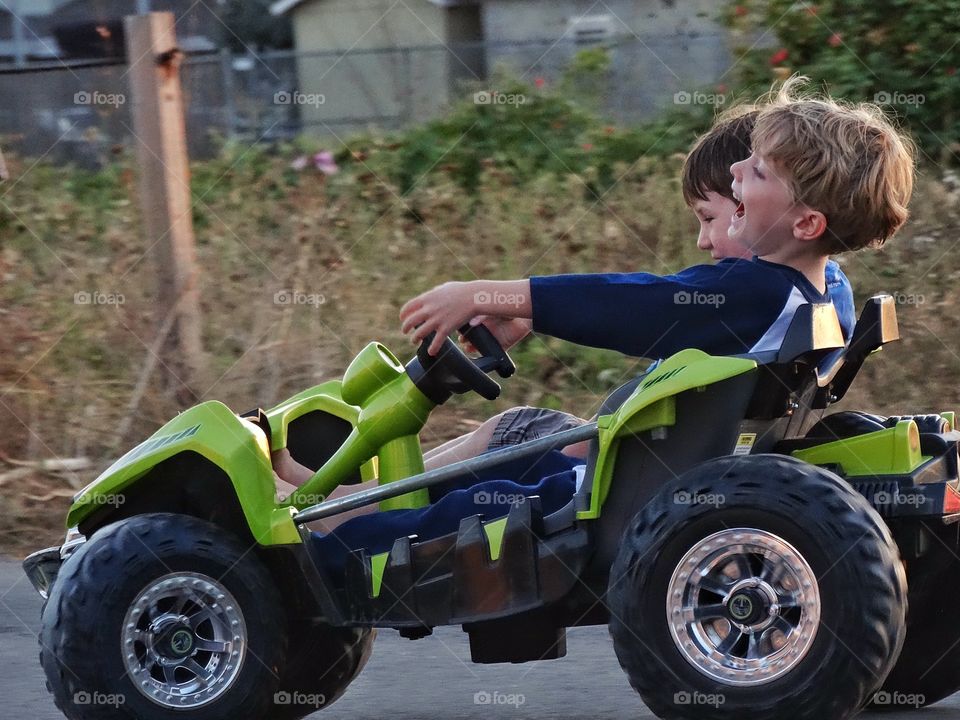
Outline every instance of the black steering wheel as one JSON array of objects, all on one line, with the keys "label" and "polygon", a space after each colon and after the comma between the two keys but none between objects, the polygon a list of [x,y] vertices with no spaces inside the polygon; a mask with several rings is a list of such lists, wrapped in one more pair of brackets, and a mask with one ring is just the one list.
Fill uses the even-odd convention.
[{"label": "black steering wheel", "polygon": [[445,339],[440,349],[435,356],[428,355],[427,349],[435,336],[433,332],[426,336],[417,351],[416,357],[407,364],[406,371],[420,390],[437,404],[441,404],[453,394],[461,394],[472,390],[488,400],[494,400],[499,396],[501,387],[486,374],[494,370],[502,378],[510,377],[516,370],[515,364],[489,329],[481,324],[474,326],[466,324],[458,332],[482,354],[479,358],[471,359],[449,337]]}]

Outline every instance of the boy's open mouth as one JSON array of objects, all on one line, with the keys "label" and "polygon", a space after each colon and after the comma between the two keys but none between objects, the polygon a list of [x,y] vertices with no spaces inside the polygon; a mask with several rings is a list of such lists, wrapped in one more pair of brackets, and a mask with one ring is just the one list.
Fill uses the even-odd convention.
[{"label": "boy's open mouth", "polygon": [[734,218],[738,219],[742,219],[745,215],[745,211],[743,202],[741,201],[738,205],[734,214]]}]

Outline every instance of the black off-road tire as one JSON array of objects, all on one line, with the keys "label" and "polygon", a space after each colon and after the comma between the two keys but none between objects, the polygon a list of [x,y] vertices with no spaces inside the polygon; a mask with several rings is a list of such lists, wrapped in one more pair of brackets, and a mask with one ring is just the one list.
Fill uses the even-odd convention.
[{"label": "black off-road tire", "polygon": [[[102,720],[133,717],[142,720],[223,720],[272,718],[279,676],[283,673],[286,659],[286,620],[280,597],[271,577],[253,551],[223,529],[194,517],[159,512],[118,521],[99,530],[64,563],[43,612],[40,636],[41,660],[55,704],[71,720]],[[186,573],[212,578],[233,596],[245,626],[246,650],[234,679],[219,696],[193,709],[173,709],[155,703],[134,685],[121,652],[121,633],[126,613],[139,594],[162,577]]]},{"label": "black off-road tire", "polygon": [[364,628],[339,628],[302,619],[291,625],[287,667],[280,679],[280,690],[277,695],[278,704],[274,711],[275,720],[294,720],[329,706],[343,695],[347,688],[363,669],[372,653],[376,630]]},{"label": "black off-road tire", "polygon": [[[865,499],[835,474],[779,454],[722,458],[702,464],[670,483],[636,516],[623,535],[621,548],[611,571],[609,586],[610,628],[617,656],[633,687],[658,718],[706,720],[844,720],[855,714],[879,687],[896,660],[904,640],[906,593],[905,576],[896,545],[886,525]],[[678,566],[693,547],[709,547],[703,540],[741,527],[782,538],[803,559],[817,580],[819,621],[804,654],[786,666],[786,673],[758,685],[736,685],[709,675],[682,653],[668,621],[667,590]]]},{"label": "black off-road tire", "polygon": [[869,708],[878,711],[903,711],[928,706],[960,692],[960,629],[956,621],[956,604],[960,594],[960,560],[957,556],[956,543],[940,537],[933,537],[928,555],[908,562],[909,603],[906,639],[897,663],[871,701]]}]

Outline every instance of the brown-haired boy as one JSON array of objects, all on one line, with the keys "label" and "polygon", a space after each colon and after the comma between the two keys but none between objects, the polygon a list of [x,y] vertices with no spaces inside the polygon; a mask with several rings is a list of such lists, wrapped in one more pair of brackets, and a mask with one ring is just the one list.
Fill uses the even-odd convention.
[{"label": "brown-haired boy", "polygon": [[[912,146],[873,104],[849,105],[826,98],[800,97],[803,79],[791,80],[758,111],[729,119],[728,130],[737,137],[717,136],[694,149],[707,153],[741,143],[751,118],[753,150],[733,163],[728,240],[738,244],[752,260],[724,258],[715,266],[698,266],[664,277],[641,273],[554,276],[511,281],[448,282],[410,300],[401,310],[402,329],[417,342],[434,330],[437,335],[429,350],[435,353],[446,334],[480,316],[506,347],[513,344],[531,329],[583,344],[614,349],[642,357],[662,357],[687,347],[697,347],[714,354],[732,354],[778,348],[795,309],[803,303],[829,301],[827,271],[830,254],[882,244],[906,221],[914,168]],[[501,443],[504,429],[513,441],[527,439],[522,412],[536,411],[529,423],[543,428],[544,411],[516,408],[487,422],[472,434],[447,443],[427,459],[433,467],[472,456]],[[688,162],[691,174],[700,177],[684,185],[694,198],[708,199],[707,191],[722,194],[716,172],[699,172]],[[676,300],[695,296],[723,298],[723,303],[709,305]]]}]

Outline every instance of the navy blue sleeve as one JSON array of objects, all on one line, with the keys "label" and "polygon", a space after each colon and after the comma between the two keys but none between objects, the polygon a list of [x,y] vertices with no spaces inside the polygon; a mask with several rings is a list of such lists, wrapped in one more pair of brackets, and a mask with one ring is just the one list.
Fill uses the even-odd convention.
[{"label": "navy blue sleeve", "polygon": [[584,345],[615,350],[634,356],[651,358],[664,357],[686,348],[696,348],[718,355],[747,353],[779,318],[795,287],[782,273],[745,260],[726,260],[714,265],[693,266],[674,275],[661,276],[645,273],[591,274],[536,277],[530,279],[534,331]]},{"label": "navy blue sleeve", "polygon": [[836,309],[844,335],[844,339],[849,342],[852,336],[856,321],[856,312],[852,288],[848,279],[839,266],[835,261],[831,260],[827,263],[825,275],[827,291]]}]

